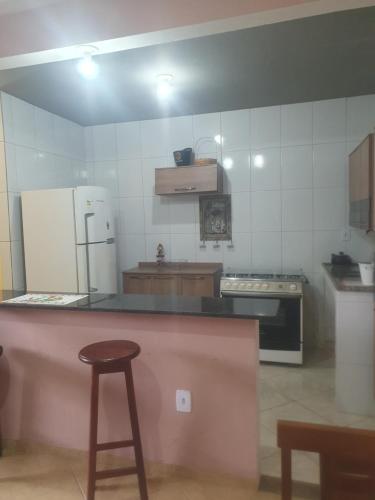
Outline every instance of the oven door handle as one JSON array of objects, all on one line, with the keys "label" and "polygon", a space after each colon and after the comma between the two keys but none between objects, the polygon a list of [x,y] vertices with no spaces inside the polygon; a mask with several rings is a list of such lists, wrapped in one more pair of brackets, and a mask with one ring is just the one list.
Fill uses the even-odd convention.
[{"label": "oven door handle", "polygon": [[291,293],[281,293],[283,292],[278,293],[276,292],[272,293],[252,292],[229,291],[221,292],[221,297],[232,297],[232,298],[236,297],[243,298],[243,297],[248,298],[261,298],[263,299],[268,297],[271,298],[291,298],[302,299],[302,294],[296,293],[295,294]]}]

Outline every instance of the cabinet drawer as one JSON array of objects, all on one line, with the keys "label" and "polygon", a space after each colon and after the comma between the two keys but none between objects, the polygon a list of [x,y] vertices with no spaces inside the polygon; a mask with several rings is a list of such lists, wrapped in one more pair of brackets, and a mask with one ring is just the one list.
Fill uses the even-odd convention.
[{"label": "cabinet drawer", "polygon": [[204,296],[208,297],[210,296],[214,296],[214,287],[213,278],[209,276],[182,276],[181,279],[181,294],[187,296]]},{"label": "cabinet drawer", "polygon": [[180,279],[176,276],[151,276],[151,294],[162,295],[180,295]]},{"label": "cabinet drawer", "polygon": [[198,167],[195,166],[191,167],[163,168],[155,170],[155,194],[160,195],[175,194],[198,193],[221,193],[223,190],[223,171],[221,166],[219,164],[206,166]]},{"label": "cabinet drawer", "polygon": [[152,293],[151,290],[151,281],[150,277],[146,276],[134,275],[123,275],[123,289],[124,293],[131,294],[148,294]]}]

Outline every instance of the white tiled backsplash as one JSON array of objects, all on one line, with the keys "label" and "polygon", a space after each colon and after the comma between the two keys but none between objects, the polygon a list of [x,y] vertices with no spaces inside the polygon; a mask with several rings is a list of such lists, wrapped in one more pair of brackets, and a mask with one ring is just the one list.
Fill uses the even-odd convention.
[{"label": "white tiled backsplash", "polygon": [[[346,251],[358,260],[370,260],[375,248],[375,238],[353,229],[349,230],[350,240],[344,242],[344,233],[348,231],[348,153],[375,127],[375,95],[182,117],[105,125],[84,128],[2,93],[9,190],[16,193],[23,189],[67,186],[88,182],[108,187],[112,192],[117,216],[119,271],[134,266],[140,260],[154,260],[157,243],[164,243],[168,259],[199,261],[223,261],[225,267],[240,267],[281,271],[303,269],[312,284],[307,301],[314,310],[321,294],[320,262],[329,260],[331,252]],[[225,242],[215,248],[212,242],[202,249],[199,239],[199,207],[197,195],[166,197],[154,196],[154,169],[160,167],[174,167],[172,150],[195,146],[202,137],[209,139],[199,141],[199,156],[217,157],[226,168],[226,189],[232,196],[233,248]],[[19,238],[19,229],[14,229],[14,238]],[[214,141],[215,136],[221,137],[221,145]]]}]

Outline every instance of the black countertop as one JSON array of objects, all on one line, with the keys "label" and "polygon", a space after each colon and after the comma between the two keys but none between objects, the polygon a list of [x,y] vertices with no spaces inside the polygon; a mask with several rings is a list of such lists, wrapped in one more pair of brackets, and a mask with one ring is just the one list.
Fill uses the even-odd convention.
[{"label": "black countertop", "polygon": [[352,292],[360,292],[371,293],[375,292],[375,287],[373,286],[363,285],[361,281],[359,269],[358,264],[346,265],[334,265],[327,263],[321,264],[330,278],[334,286],[338,291]]},{"label": "black countertop", "polygon": [[279,300],[269,298],[265,299],[257,298],[220,298],[153,295],[119,294],[91,294],[85,298],[65,306],[55,305],[6,303],[3,301],[29,293],[44,293],[42,292],[10,291],[3,291],[0,303],[0,308],[29,309],[43,309],[96,312],[140,313],[145,314],[160,314],[234,318],[249,319],[275,318],[279,310]]}]

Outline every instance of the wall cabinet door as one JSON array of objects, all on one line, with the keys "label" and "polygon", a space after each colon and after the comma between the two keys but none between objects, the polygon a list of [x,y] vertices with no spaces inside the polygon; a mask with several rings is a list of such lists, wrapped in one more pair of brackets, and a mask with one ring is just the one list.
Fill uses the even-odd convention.
[{"label": "wall cabinet door", "polygon": [[214,296],[213,278],[209,276],[182,276],[181,279],[181,294],[185,296],[203,296],[210,297]]},{"label": "wall cabinet door", "polygon": [[151,294],[162,295],[180,295],[180,279],[176,276],[151,276]]},{"label": "wall cabinet door", "polygon": [[219,164],[199,167],[195,166],[188,167],[166,168],[155,169],[155,194],[160,195],[195,193],[221,193],[223,190],[223,170],[221,166]]},{"label": "wall cabinet door", "polygon": [[133,294],[151,294],[151,281],[150,277],[146,276],[134,275],[123,275],[123,287],[124,293]]}]

